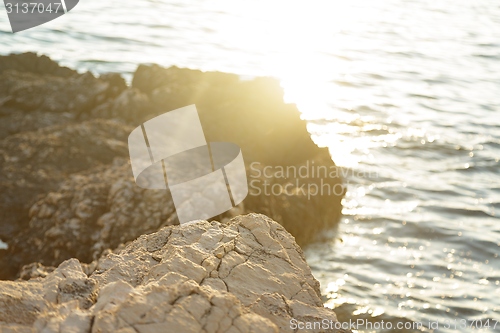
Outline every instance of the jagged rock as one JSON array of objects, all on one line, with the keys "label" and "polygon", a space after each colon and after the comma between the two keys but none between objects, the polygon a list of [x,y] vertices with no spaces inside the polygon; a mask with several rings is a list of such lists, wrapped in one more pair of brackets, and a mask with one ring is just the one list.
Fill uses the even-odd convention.
[{"label": "jagged rock", "polygon": [[29,228],[23,232],[10,242],[8,252],[10,259],[6,261],[10,267],[25,264],[36,259],[43,264],[54,266],[69,258],[78,258],[84,262],[90,262],[100,256],[104,250],[117,247],[121,244],[134,239],[143,234],[154,232],[163,226],[176,224],[173,202],[169,192],[162,190],[145,190],[135,185],[130,168],[125,159],[116,159],[113,164],[95,168],[85,173],[71,175],[57,191],[51,192],[36,202],[29,211]]},{"label": "jagged rock", "polygon": [[22,267],[20,274],[20,279],[25,280],[29,280],[33,278],[44,277],[45,277],[50,273],[54,271],[55,267],[49,266],[45,266],[38,262],[34,262],[34,263],[29,264]]},{"label": "jagged rock", "polygon": [[[112,165],[101,166],[82,173],[72,175],[60,187],[57,191],[51,192],[36,202],[29,210],[29,227],[10,242],[7,258],[4,262],[9,267],[17,267],[35,260],[54,267],[64,260],[75,257],[87,263],[99,257],[105,249],[114,248],[143,234],[153,232],[164,226],[178,224],[170,192],[162,190],[147,190],[140,188],[134,183],[130,168],[124,159],[116,158]],[[286,202],[283,196],[250,195],[246,202],[250,202],[257,210],[273,216],[278,216],[289,231],[297,234],[301,240],[313,238],[318,230],[305,225],[312,217],[311,206],[306,204],[308,191],[291,196],[286,195]],[[217,217],[222,220],[237,212],[242,213],[250,211],[243,203],[235,209]],[[327,228],[332,222],[330,216],[324,216],[322,228]],[[286,186],[288,179],[277,179],[282,187]],[[322,217],[316,217],[317,224]]]},{"label": "jagged rock", "polygon": [[0,124],[0,139],[9,135],[25,131],[30,131],[57,124],[66,124],[76,120],[89,118],[85,113],[119,95],[126,89],[125,80],[118,74],[114,73],[104,74],[97,78],[89,72],[81,74],[68,68],[60,66],[54,61],[45,56],[38,56],[32,53],[6,55],[0,57],[0,116],[2,120]]},{"label": "jagged rock", "polygon": [[75,122],[75,115],[70,113],[63,113],[61,114],[49,112],[35,111],[24,113],[14,108],[4,107],[0,106],[0,115],[1,119],[0,126],[0,140],[9,136],[23,132],[29,132],[38,130],[42,128],[57,125],[68,125]]},{"label": "jagged rock", "polygon": [[127,89],[127,85],[124,78],[118,73],[104,73],[106,74],[102,74],[97,78],[100,80],[108,83],[110,91],[109,92],[110,97],[115,97],[121,94],[121,92],[125,91]]},{"label": "jagged rock", "polygon": [[[14,332],[249,332],[294,332],[290,327],[290,319],[308,322],[327,320],[336,321],[335,312],[322,306],[318,281],[314,279],[301,251],[291,235],[279,224],[262,215],[238,216],[225,224],[204,221],[178,226],[166,227],[155,233],[142,236],[115,253],[108,254],[97,261],[92,272],[87,276],[77,259],[67,260],[47,276],[24,281],[0,281],[0,328]],[[317,329],[308,332],[336,332]]]},{"label": "jagged rock", "polygon": [[[59,66],[47,57],[29,54],[0,57],[0,206],[0,239],[10,245],[7,251],[0,249],[0,279],[17,277],[22,265],[35,261],[54,266],[74,256],[86,263],[97,257],[108,247],[112,248],[163,226],[177,223],[169,192],[139,189],[132,180],[127,160],[127,137],[133,128],[146,120],[169,110],[196,103],[208,141],[227,141],[237,143],[242,149],[249,177],[256,168],[262,170],[268,166],[298,167],[311,162],[335,168],[327,150],[318,148],[312,141],[295,105],[283,103],[283,92],[277,80],[266,78],[242,80],[236,75],[156,66],[139,65],[133,79],[133,87],[128,88],[119,74],[107,74],[96,77],[89,73],[81,74]],[[300,184],[320,184],[321,179],[312,178],[298,179],[301,183],[296,187],[294,179],[271,176],[250,178],[258,181],[253,185],[262,190],[265,182],[292,190],[287,193],[250,195],[236,209],[216,218],[224,219],[237,213],[260,212],[268,215],[289,229],[301,245],[313,239],[325,229],[334,226],[340,215],[342,194],[316,194]],[[332,188],[342,183],[339,177],[323,179]],[[259,167],[251,167],[255,161]]]},{"label": "jagged rock", "polygon": [[283,91],[278,81],[271,78],[256,78],[252,80],[241,80],[237,75],[217,72],[202,72],[197,70],[183,69],[175,67],[165,68],[155,65],[140,65],[134,75],[132,86],[148,94],[154,107],[149,117],[190,104],[196,104],[207,140],[212,141],[227,141],[237,143],[242,149],[245,159],[251,162],[256,161],[268,165],[286,165],[300,163],[309,158],[315,158],[319,155],[329,156],[327,149],[320,149],[312,141],[306,128],[306,123],[300,119],[300,114],[295,105],[283,103]]},{"label": "jagged rock", "polygon": [[[295,105],[283,103],[283,91],[278,81],[270,78],[256,78],[252,80],[241,80],[237,75],[215,72],[204,72],[174,67],[164,68],[157,65],[140,65],[134,75],[132,86],[149,95],[152,105],[149,117],[189,104],[196,104],[207,140],[234,142],[241,147],[250,181],[254,180],[255,193],[266,193],[264,186],[268,186],[267,194],[255,195],[250,194],[243,202],[246,211],[264,213],[281,223],[296,237],[299,244],[304,244],[312,240],[322,231],[335,225],[340,217],[341,207],[341,200],[345,192],[340,177],[336,176],[335,166],[326,148],[318,148],[312,141],[298,110]],[[297,169],[305,165],[311,169],[313,165],[326,167],[328,176],[324,177],[312,176],[312,169],[307,177],[281,177],[274,172],[252,178],[252,172],[270,167],[279,167]],[[268,191],[273,186],[278,189],[288,188],[289,191]]]},{"label": "jagged rock", "polygon": [[61,66],[56,62],[44,55],[38,55],[32,52],[26,52],[28,53],[16,54],[12,54],[4,56],[0,56],[0,73],[6,70],[14,70],[22,72],[30,72],[35,74],[48,75],[62,77],[69,77],[78,74],[77,71]]},{"label": "jagged rock", "polygon": [[105,103],[98,106],[90,112],[90,117],[95,117],[118,118],[123,119],[129,122],[133,122],[141,115],[148,115],[152,106],[147,95],[135,88],[131,88],[122,91],[122,92],[116,99],[112,99]]},{"label": "jagged rock", "polygon": [[70,112],[78,115],[102,103],[111,97],[116,97],[120,92],[120,83],[115,83],[117,81],[109,78],[103,79],[97,79],[89,72],[79,75],[75,75],[68,77],[62,77],[47,75],[41,76],[38,74],[8,70],[0,73],[0,99],[3,105],[25,111],[30,111],[34,110],[48,112],[59,113]]},{"label": "jagged rock", "polygon": [[[0,198],[0,238],[9,242],[21,241],[19,233],[24,232],[34,234],[35,230],[27,229],[29,221],[29,211],[37,200],[38,196],[57,190],[62,182],[70,175],[82,171],[104,165],[109,165],[115,157],[128,155],[128,150],[125,142],[131,128],[112,120],[95,120],[64,126],[57,126],[45,128],[38,131],[22,133],[10,136],[0,141],[0,184],[2,191]],[[5,279],[13,276],[18,270],[21,264],[25,264],[37,260],[37,254],[27,258],[18,256],[11,246],[7,254],[2,250],[0,254],[0,277]],[[47,218],[52,215],[51,209],[48,205],[39,215]],[[22,243],[22,248],[37,245],[31,242]],[[49,242],[45,247],[49,248],[52,246]],[[78,187],[70,190],[77,191]]]},{"label": "jagged rock", "polygon": [[155,64],[151,65],[143,65],[139,65],[134,74],[132,82],[132,86],[148,94],[152,93],[155,89],[164,85],[167,83],[167,75],[165,75],[165,68]]}]

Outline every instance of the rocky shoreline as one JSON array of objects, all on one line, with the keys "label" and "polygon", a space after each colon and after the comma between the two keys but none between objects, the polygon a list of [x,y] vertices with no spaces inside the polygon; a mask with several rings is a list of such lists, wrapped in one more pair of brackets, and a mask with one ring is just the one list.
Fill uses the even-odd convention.
[{"label": "rocky shoreline", "polygon": [[0,281],[0,329],[11,332],[177,332],[256,332],[294,332],[291,320],[312,324],[327,321],[332,328],[307,329],[306,332],[348,332],[335,329],[336,317],[333,311],[322,306],[318,281],[313,277],[300,248],[289,233],[279,224],[262,215],[253,214],[234,218],[226,223],[206,222],[166,227],[155,233],[142,236],[121,249],[106,255],[89,265],[82,264],[76,259],[67,260],[49,274],[40,265],[27,268],[24,274],[29,281]]},{"label": "rocky shoreline", "polygon": [[[137,329],[137,325],[167,322],[178,318],[164,314],[148,322],[151,313],[127,323],[129,307],[140,308],[148,304],[148,309],[162,305],[184,317],[188,312],[176,309],[176,298],[188,299],[193,295],[203,306],[190,315],[189,324],[197,323],[208,332],[287,331],[284,322],[295,316],[335,318],[333,312],[322,308],[318,286],[290,232],[299,244],[306,244],[334,226],[340,217],[342,193],[313,193],[309,185],[337,187],[343,183],[340,178],[314,175],[295,179],[268,171],[287,167],[300,168],[314,164],[335,169],[327,150],[313,143],[295,105],[285,104],[279,82],[271,78],[240,79],[237,75],[140,64],[134,75],[131,86],[118,74],[93,75],[62,67],[47,57],[27,53],[0,57],[0,240],[9,246],[0,250],[0,280],[22,279],[14,282],[1,281],[0,324],[24,333],[33,325],[35,331],[87,332],[128,331],[165,331],[151,328]],[[189,226],[179,226],[170,194],[164,190],[143,190],[134,183],[128,158],[127,138],[132,129],[154,116],[189,104],[196,104],[207,140],[234,142],[241,147],[249,177],[257,190],[263,190],[265,184],[294,190],[284,193],[250,195],[238,206],[210,222]],[[248,277],[260,270],[257,262],[265,272],[241,285],[229,283],[219,276],[222,263],[217,247],[200,250],[199,239],[189,238],[185,232],[231,235],[231,240],[224,240],[222,256],[239,267],[256,261],[242,273]],[[210,327],[207,313],[233,310],[226,328]],[[248,236],[252,253],[227,248],[228,244]],[[145,244],[159,237],[166,242],[151,253]],[[268,266],[263,263],[278,259],[290,263],[291,267]],[[158,299],[155,290],[175,298],[170,301]],[[160,249],[171,258],[151,259]],[[197,251],[179,256],[184,245]],[[248,213],[263,213],[280,224],[259,215],[239,216]],[[187,274],[183,265],[200,266]],[[264,291],[263,275],[273,287]],[[249,230],[245,222],[255,226],[257,235]],[[298,284],[303,288],[288,292],[289,287]],[[104,271],[114,272],[103,281]],[[230,236],[216,236],[217,243]],[[113,294],[121,295],[119,306]]]}]

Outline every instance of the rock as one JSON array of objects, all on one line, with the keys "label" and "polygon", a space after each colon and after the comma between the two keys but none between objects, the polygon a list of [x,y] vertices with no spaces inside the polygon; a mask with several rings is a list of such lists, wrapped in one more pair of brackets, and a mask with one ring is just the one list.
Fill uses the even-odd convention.
[{"label": "rock", "polygon": [[0,56],[0,118],[0,139],[16,133],[36,130],[45,127],[61,124],[67,124],[79,120],[88,118],[87,112],[101,104],[106,104],[109,100],[113,100],[125,90],[126,86],[125,81],[119,74],[113,73],[105,74],[96,79],[91,73],[79,74],[75,71],[62,67],[45,56],[38,57],[33,53],[26,53],[17,55]]},{"label": "rock", "polygon": [[39,111],[35,110],[27,113],[21,112],[16,108],[0,105],[0,116],[2,120],[0,123],[0,140],[9,136],[23,132],[28,132],[35,131],[42,128],[57,125],[67,125],[74,123],[75,115],[70,113],[56,113]]},{"label": "rock", "polygon": [[134,239],[143,234],[157,231],[160,227],[176,223],[172,199],[168,191],[158,190],[145,190],[135,185],[130,168],[125,159],[116,159],[113,164],[94,168],[87,172],[72,175],[55,191],[49,193],[33,204],[29,211],[29,228],[21,233],[9,243],[8,253],[10,258],[6,261],[9,267],[19,266],[35,260],[45,265],[55,266],[69,258],[78,258],[84,262],[90,262],[100,256],[104,250],[117,248],[121,244]]},{"label": "rock", "polygon": [[[120,250],[102,257],[96,262],[94,270],[85,274],[82,265],[75,259],[67,260],[47,276],[34,278],[28,281],[0,281],[0,329],[19,332],[167,332],[291,332],[290,319],[306,322],[326,320],[336,321],[335,312],[322,306],[318,281],[313,277],[300,248],[289,233],[279,224],[262,215],[251,214],[237,217],[225,223],[203,221],[179,226],[169,226],[149,235],[143,235]],[[308,332],[338,332],[318,329]]]},{"label": "rock", "polygon": [[[140,65],[134,75],[132,86],[149,95],[151,102],[150,113],[145,119],[185,105],[196,104],[207,141],[221,141],[234,142],[241,147],[250,182],[253,181],[254,191],[243,201],[245,211],[266,214],[285,226],[297,238],[298,244],[304,244],[313,240],[323,231],[335,225],[340,218],[341,200],[345,193],[341,178],[326,148],[318,148],[312,141],[296,105],[283,103],[283,91],[278,81],[271,78],[256,78],[252,80],[241,80],[237,75],[215,72],[204,72],[174,67],[164,68],[157,65]],[[304,166],[310,170],[307,176],[293,175],[279,176],[279,167],[295,171]],[[327,171],[327,175],[311,175],[317,166],[323,166]],[[263,173],[270,168],[276,171]],[[270,191],[273,186],[278,190]],[[307,227],[303,221],[308,221]]]},{"label": "rock", "polygon": [[29,280],[33,278],[44,277],[45,277],[50,273],[54,271],[55,267],[48,266],[50,267],[45,266],[38,262],[34,262],[34,263],[29,264],[22,267],[20,274],[20,279],[25,280]]},{"label": "rock", "polygon": [[[297,168],[315,163],[328,168],[335,168],[327,150],[319,148],[313,143],[295,105],[284,103],[282,90],[277,80],[268,78],[240,79],[237,75],[140,64],[135,74],[130,88],[119,74],[106,74],[96,77],[90,73],[81,74],[58,65],[47,57],[28,53],[0,57],[0,214],[0,239],[9,245],[8,250],[0,249],[0,279],[12,279],[19,276],[19,268],[36,260],[48,266],[56,266],[66,259],[75,258],[87,263],[98,257],[108,248],[114,249],[124,243],[164,226],[176,224],[177,220],[169,192],[138,189],[133,181],[128,163],[127,138],[132,129],[150,118],[176,108],[196,103],[208,141],[227,141],[236,143],[241,147],[252,189],[241,205],[213,219],[225,220],[239,214],[253,212],[264,213],[285,226],[296,238],[298,244],[306,244],[336,224],[340,215],[343,192],[316,194],[315,189],[326,183],[327,187],[337,189],[341,184],[341,177],[282,177],[275,171],[264,173],[270,167]],[[36,271],[23,272],[23,277],[41,273]],[[281,190],[265,194],[266,187]]]},{"label": "rock", "polygon": [[77,71],[61,66],[56,62],[44,55],[38,55],[32,52],[26,52],[28,53],[16,54],[12,54],[5,56],[0,56],[0,73],[1,73],[7,70],[15,70],[21,72],[28,72],[41,75],[48,75],[60,77],[70,77],[78,74]]},{"label": "rock", "polygon": [[0,56],[0,116],[2,120],[0,124],[0,139],[9,135],[25,131],[30,131],[57,124],[67,124],[76,120],[88,119],[87,113],[99,105],[104,104],[120,95],[126,88],[125,80],[118,74],[114,73],[104,74],[97,78],[89,72],[81,74],[68,68],[60,66],[54,61],[45,56],[38,56],[33,53],[25,53]]},{"label": "rock", "polygon": [[106,101],[109,97],[114,97],[121,93],[123,86],[115,80],[105,77],[105,79],[97,79],[89,72],[83,74],[66,77],[62,77],[47,75],[41,76],[37,74],[8,70],[0,73],[0,99],[3,105],[26,111],[38,111],[58,113],[68,112],[79,115]]},{"label": "rock", "polygon": [[135,88],[131,88],[122,91],[122,92],[116,99],[112,99],[107,102],[96,107],[90,113],[90,117],[95,117],[118,118],[123,119],[129,122],[133,122],[140,114],[150,114],[151,104],[147,95]]},{"label": "rock", "polygon": [[132,87],[133,87],[148,94],[152,93],[155,89],[164,85],[167,83],[167,75],[165,75],[165,68],[155,64],[151,65],[139,65],[133,77],[132,83]]},{"label": "rock", "polygon": [[[2,190],[0,197],[0,238],[9,243],[8,255],[3,253],[4,258],[0,262],[0,277],[4,279],[11,277],[17,272],[21,264],[37,261],[36,244],[30,242],[22,243],[21,248],[29,248],[33,246],[31,257],[24,257],[14,251],[20,248],[15,246],[16,241],[26,240],[19,236],[21,232],[27,233],[34,237],[41,237],[33,233],[38,229],[29,229],[30,210],[37,201],[39,195],[43,195],[58,189],[63,181],[70,175],[92,168],[110,164],[118,156],[127,157],[128,151],[125,141],[132,128],[111,120],[95,120],[64,126],[57,126],[45,128],[34,132],[24,132],[10,136],[0,141],[0,186]],[[58,198],[52,197],[47,205],[40,207],[40,212],[34,207],[31,213],[37,212],[37,216],[47,219],[55,216],[54,205]],[[39,246],[49,248],[53,245],[48,243]],[[66,222],[71,222],[62,216],[57,216]],[[78,214],[85,214],[82,206]],[[63,260],[71,258],[67,257],[52,265],[57,265]],[[72,193],[81,189],[71,188]],[[62,220],[54,220],[58,225]]]},{"label": "rock", "polygon": [[187,105],[196,104],[206,137],[208,141],[227,141],[237,143],[242,149],[244,157],[249,163],[255,161],[268,165],[293,165],[323,154],[329,157],[327,149],[320,149],[312,141],[306,128],[306,123],[300,119],[300,114],[295,105],[283,103],[283,91],[278,81],[271,78],[258,78],[251,80],[240,80],[237,75],[217,72],[202,72],[197,70],[183,69],[175,67],[165,68],[155,65],[139,65],[131,85],[147,94],[155,106],[147,118]]},{"label": "rock", "polygon": [[118,73],[107,73],[99,75],[99,80],[106,82],[109,86],[109,93],[110,97],[115,97],[121,94],[121,92],[125,91],[127,89],[127,85],[125,79]]}]

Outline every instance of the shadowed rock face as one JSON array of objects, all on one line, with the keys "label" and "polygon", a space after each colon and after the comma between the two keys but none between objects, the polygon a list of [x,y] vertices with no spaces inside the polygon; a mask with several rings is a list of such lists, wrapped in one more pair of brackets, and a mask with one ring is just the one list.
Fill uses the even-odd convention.
[{"label": "shadowed rock face", "polygon": [[[335,312],[322,306],[318,281],[314,279],[301,251],[291,235],[279,224],[262,215],[252,214],[237,217],[226,223],[208,222],[166,227],[155,233],[140,237],[123,248],[107,255],[89,265],[82,265],[75,259],[66,260],[54,271],[43,273],[43,267],[35,266],[23,276],[28,279],[31,271],[35,277],[26,282],[0,281],[0,329],[16,332],[236,332],[292,332],[289,320],[294,319],[302,322],[337,321]],[[307,332],[345,332],[332,329],[315,329]]]},{"label": "shadowed rock face", "polygon": [[95,120],[86,122],[47,127],[36,131],[24,132],[9,136],[0,141],[0,182],[2,189],[0,197],[0,237],[5,240],[12,237],[25,228],[28,221],[28,212],[38,195],[44,194],[57,189],[60,183],[70,175],[97,166],[111,163],[116,156],[127,156],[128,152],[125,141],[130,129],[111,120]]},{"label": "shadowed rock face", "polygon": [[[283,103],[283,92],[276,80],[263,77],[243,82],[235,74],[209,73],[173,67],[166,69],[155,65],[138,67],[130,88],[118,74],[106,74],[97,78],[89,73],[81,74],[59,66],[47,57],[29,54],[0,57],[0,200],[0,239],[10,245],[8,251],[0,250],[0,279],[13,279],[23,265],[38,261],[47,266],[56,266],[66,259],[77,258],[85,262],[98,258],[105,249],[114,248],[143,234],[153,232],[164,226],[176,224],[177,220],[169,191],[142,190],[135,185],[128,162],[127,137],[134,127],[157,115],[190,104],[196,104],[208,141],[227,141],[237,143],[242,149],[249,179],[257,179],[256,188],[262,187],[264,181],[284,187],[295,180],[272,175],[264,178],[252,174],[268,166],[278,167],[300,166],[311,162],[334,168],[327,150],[318,148],[311,139],[295,105]],[[224,220],[241,213],[250,212],[264,213],[280,223],[295,236],[299,244],[305,244],[326,228],[334,226],[340,215],[342,195],[311,195],[307,189],[295,189],[292,185],[288,194],[250,195],[235,209],[215,218]],[[341,183],[338,177],[322,179],[312,177],[300,180],[302,184],[319,184],[323,180],[332,187]]]},{"label": "shadowed rock face", "polygon": [[227,141],[237,143],[241,148],[247,162],[257,161],[267,165],[287,165],[300,163],[307,159],[315,158],[319,155],[329,156],[327,150],[318,148],[311,140],[306,128],[306,123],[300,119],[300,114],[295,105],[283,103],[283,92],[277,80],[269,78],[259,78],[249,81],[241,81],[237,75],[214,72],[204,73],[196,70],[182,69],[176,67],[164,68],[154,65],[150,66],[140,65],[135,73],[132,86],[149,95],[152,104],[150,116],[191,104],[196,104],[206,136],[208,141]]},{"label": "shadowed rock face", "polygon": [[[249,180],[264,193],[264,182],[267,181],[269,190],[275,183],[277,188],[288,188],[288,192],[281,195],[276,195],[268,191],[272,195],[249,195],[243,203],[245,211],[264,213],[282,224],[296,237],[299,244],[304,244],[314,239],[318,232],[334,226],[340,217],[342,192],[340,177],[313,177],[310,172],[309,177],[280,177],[276,168],[298,167],[308,165],[320,165],[332,170],[336,168],[326,148],[318,148],[312,141],[298,110],[295,105],[283,103],[283,92],[278,81],[270,78],[259,78],[249,81],[241,81],[237,75],[213,72],[204,73],[196,70],[182,69],[175,67],[165,68],[155,65],[140,65],[133,78],[132,86],[148,95],[151,102],[148,109],[150,113],[145,119],[185,105],[196,104],[205,133],[207,141],[224,141],[233,142],[241,146]],[[330,189],[329,193],[325,190],[321,196],[308,191],[308,184],[316,184],[318,188]],[[275,173],[270,177],[257,174],[268,166],[274,167]],[[287,187],[288,182],[294,186]]]}]

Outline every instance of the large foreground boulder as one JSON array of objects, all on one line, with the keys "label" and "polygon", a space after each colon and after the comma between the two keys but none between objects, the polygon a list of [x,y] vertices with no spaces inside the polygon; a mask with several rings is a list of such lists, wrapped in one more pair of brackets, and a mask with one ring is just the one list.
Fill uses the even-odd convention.
[{"label": "large foreground boulder", "polygon": [[[337,320],[334,311],[323,307],[320,297],[319,284],[312,275],[301,250],[292,237],[282,226],[262,215],[252,214],[235,218],[226,223],[201,221],[183,225],[166,227],[155,233],[142,236],[121,249],[107,255],[89,265],[83,265],[76,259],[65,261],[55,271],[43,273],[43,267],[33,266],[24,273],[24,278],[34,277],[27,281],[0,281],[0,331],[17,332],[128,332],[235,332],[293,332],[291,321],[315,323],[327,320],[332,328]],[[344,332],[322,327],[307,332]]]}]

